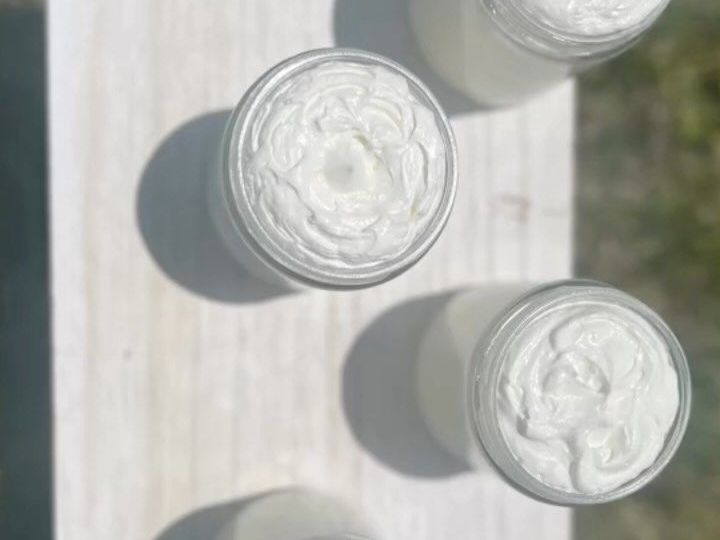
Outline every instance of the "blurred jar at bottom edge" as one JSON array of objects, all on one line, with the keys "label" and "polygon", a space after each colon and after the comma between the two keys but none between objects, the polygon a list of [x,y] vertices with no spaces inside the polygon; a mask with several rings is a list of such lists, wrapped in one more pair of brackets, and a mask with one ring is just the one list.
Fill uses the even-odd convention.
[{"label": "blurred jar at bottom edge", "polygon": [[328,494],[309,489],[299,488],[289,488],[275,491],[256,497],[243,506],[223,529],[216,540],[379,540],[358,513],[348,507],[346,503]]}]

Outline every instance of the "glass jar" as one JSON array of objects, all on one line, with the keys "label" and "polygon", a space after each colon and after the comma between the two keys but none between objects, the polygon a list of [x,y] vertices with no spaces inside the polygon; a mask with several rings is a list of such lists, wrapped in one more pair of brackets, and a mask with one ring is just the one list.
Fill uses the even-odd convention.
[{"label": "glass jar", "polygon": [[[417,262],[434,244],[448,220],[454,199],[457,185],[457,153],[454,137],[448,120],[440,105],[428,89],[417,77],[395,62],[376,54],[354,49],[333,48],[309,51],[288,59],[269,70],[251,87],[233,112],[228,122],[218,161],[219,170],[211,183],[210,196],[211,215],[224,241],[237,260],[256,276],[293,288],[316,287],[330,289],[355,289],[373,286],[384,282],[404,272]],[[300,256],[289,245],[281,245],[257,215],[248,195],[246,172],[251,153],[252,128],[257,118],[265,112],[269,101],[280,86],[307,71],[323,63],[345,61],[364,65],[379,66],[404,78],[413,97],[432,113],[444,147],[445,169],[440,199],[425,229],[416,237],[408,248],[388,259],[346,268],[325,267]]]},{"label": "glass jar", "polygon": [[554,27],[529,10],[522,0],[447,0],[441,3],[434,0],[413,0],[409,3],[411,24],[419,47],[433,69],[453,87],[484,105],[500,106],[518,103],[562,81],[574,73],[596,63],[609,59],[631,46],[650,28],[667,6],[670,0],[658,0],[657,6],[638,22],[624,28],[601,34],[585,35]]},{"label": "glass jar", "polygon": [[469,361],[481,335],[488,329],[496,317],[524,293],[534,287],[529,283],[482,286],[453,294],[434,317],[419,346],[415,372],[416,401],[428,429],[439,443],[461,462],[478,470],[487,469],[486,459],[472,432],[466,393]]},{"label": "glass jar", "polygon": [[309,489],[301,488],[286,488],[255,497],[243,504],[237,512],[222,529],[215,540],[370,540],[377,537],[364,520],[341,501],[330,495]]},{"label": "glass jar", "polygon": [[[458,294],[434,320],[420,349],[418,388],[419,403],[431,432],[452,452],[477,468],[490,465],[518,489],[538,499],[555,504],[570,505],[596,504],[615,500],[635,492],[653,480],[669,462],[677,450],[686,430],[691,404],[691,383],[688,365],[682,349],[672,332],[654,311],[633,297],[608,285],[588,280],[567,280],[529,289],[527,284],[477,290]],[[571,492],[552,487],[532,476],[514,455],[502,432],[499,417],[501,376],[511,348],[520,333],[545,314],[570,301],[599,302],[629,310],[653,330],[665,347],[677,377],[679,404],[671,429],[665,437],[663,448],[652,464],[633,479],[609,491],[591,494]]]}]

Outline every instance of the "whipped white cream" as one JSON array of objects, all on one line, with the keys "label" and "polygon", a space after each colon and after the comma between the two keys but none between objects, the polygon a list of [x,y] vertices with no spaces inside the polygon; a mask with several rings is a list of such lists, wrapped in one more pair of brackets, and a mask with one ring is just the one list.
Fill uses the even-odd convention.
[{"label": "whipped white cream", "polygon": [[637,26],[645,19],[654,13],[665,0],[519,0],[520,4],[532,14],[538,17],[547,24],[559,30],[579,35],[601,35],[619,31]]},{"label": "whipped white cream", "polygon": [[512,453],[528,473],[547,485],[569,492],[588,494],[605,493],[632,480],[653,463],[660,453],[677,414],[679,405],[678,379],[666,345],[659,333],[642,317],[629,309],[610,302],[573,299],[541,315],[521,331],[509,350],[500,380],[498,413],[502,433]]},{"label": "whipped white cream", "polygon": [[267,100],[251,128],[251,155],[245,172],[248,197],[261,226],[279,247],[295,257],[323,268],[338,269],[358,268],[400,258],[426,229],[442,199],[447,164],[445,143],[433,111],[420,101],[404,76],[380,65],[346,61],[327,61],[290,78],[281,84]]}]

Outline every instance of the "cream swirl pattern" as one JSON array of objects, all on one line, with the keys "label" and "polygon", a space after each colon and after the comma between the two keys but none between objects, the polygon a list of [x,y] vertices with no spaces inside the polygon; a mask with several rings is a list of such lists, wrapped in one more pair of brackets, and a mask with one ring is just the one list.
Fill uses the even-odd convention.
[{"label": "cream swirl pattern", "polygon": [[446,175],[446,147],[434,113],[417,98],[405,77],[382,66],[333,59],[310,68],[281,83],[267,101],[252,124],[248,166],[245,172],[248,198],[261,226],[282,249],[310,263],[333,269],[360,268],[401,257],[428,226],[440,204]]},{"label": "cream swirl pattern", "polygon": [[610,302],[574,300],[556,307],[540,316],[520,332],[505,361],[500,382],[499,420],[502,433],[511,451],[526,471],[546,485],[569,492],[588,494],[605,493],[633,479],[652,464],[660,453],[677,414],[679,403],[678,379],[666,345],[657,331],[634,311]]},{"label": "cream swirl pattern", "polygon": [[531,13],[553,27],[570,33],[589,36],[607,34],[633,27],[640,24],[654,13],[660,6],[664,4],[666,0],[520,0],[521,4]]}]

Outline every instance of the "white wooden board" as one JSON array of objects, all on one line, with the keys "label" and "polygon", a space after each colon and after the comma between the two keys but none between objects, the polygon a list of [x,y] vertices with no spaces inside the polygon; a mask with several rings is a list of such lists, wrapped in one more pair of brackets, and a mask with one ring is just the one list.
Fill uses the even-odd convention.
[{"label": "white wooden board", "polygon": [[417,299],[475,283],[566,277],[571,271],[573,132],[573,90],[571,82],[517,109],[490,113],[468,111],[461,101],[450,103],[460,154],[460,187],[454,213],[443,236],[427,257],[408,273],[381,287],[354,293],[312,292],[284,297],[244,276],[223,251],[208,225],[204,196],[205,162],[227,111],[264,69],[288,56],[314,47],[357,44],[357,36],[367,36],[404,62],[408,38],[398,1],[326,0],[51,0],[49,7],[50,128],[55,505],[56,537],[61,540],[200,539],[221,520],[224,505],[281,485],[306,485],[326,489],[351,501],[388,540],[561,539],[570,537],[570,511],[531,501],[493,476],[464,471],[431,440],[413,405],[411,388],[412,350],[432,302]]}]

